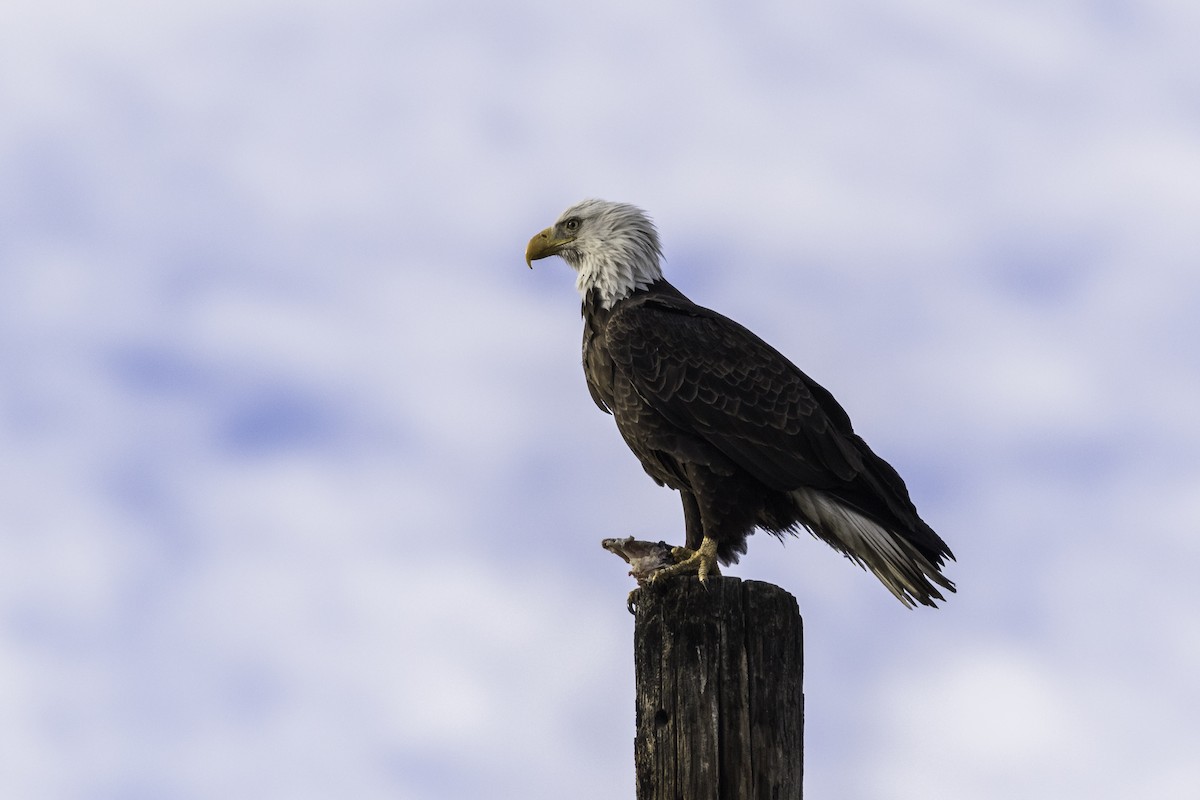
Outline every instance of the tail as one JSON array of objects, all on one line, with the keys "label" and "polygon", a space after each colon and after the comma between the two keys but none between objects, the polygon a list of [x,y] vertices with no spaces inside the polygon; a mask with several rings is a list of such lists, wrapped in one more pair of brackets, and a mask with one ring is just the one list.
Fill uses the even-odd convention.
[{"label": "tail", "polygon": [[789,493],[802,513],[811,532],[861,566],[871,571],[898,600],[911,609],[917,604],[936,607],[936,601],[945,601],[937,586],[954,593],[955,585],[940,572],[941,556],[926,557],[904,533],[889,530],[852,507],[821,491],[803,487]]}]

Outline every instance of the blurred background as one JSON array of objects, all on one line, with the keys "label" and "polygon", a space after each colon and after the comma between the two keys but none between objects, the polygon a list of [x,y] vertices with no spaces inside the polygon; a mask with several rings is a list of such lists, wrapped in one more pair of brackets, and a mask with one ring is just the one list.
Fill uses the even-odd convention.
[{"label": "blurred background", "polygon": [[587,394],[579,361],[580,316],[571,271],[557,258],[524,267],[524,243],[572,203],[590,195],[642,205],[660,225],[670,281],[765,337],[842,400],[863,436],[905,476],[920,510],[956,551],[959,592],[940,610],[906,611],[870,576],[806,535],[782,545],[761,533],[732,574],[775,582],[797,595],[806,625],[806,791],[812,798],[1191,798],[1200,779],[1200,537],[1200,358],[1200,102],[1200,5],[1164,0],[693,2],[282,2],[275,0],[4,2],[0,18],[0,795],[10,798],[633,798],[633,673],[625,565],[599,548],[601,537],[683,538],[677,496],[651,482]]}]

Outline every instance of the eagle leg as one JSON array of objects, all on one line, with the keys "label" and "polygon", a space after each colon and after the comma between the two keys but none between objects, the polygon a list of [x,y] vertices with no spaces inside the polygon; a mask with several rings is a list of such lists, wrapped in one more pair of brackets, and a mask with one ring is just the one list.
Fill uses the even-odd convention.
[{"label": "eagle leg", "polygon": [[674,547],[670,553],[676,562],[655,572],[650,579],[652,583],[656,582],[667,576],[683,574],[696,574],[702,584],[707,584],[708,575],[720,575],[720,571],[717,557],[717,542],[713,539],[705,536],[697,550],[692,550],[685,547]]}]

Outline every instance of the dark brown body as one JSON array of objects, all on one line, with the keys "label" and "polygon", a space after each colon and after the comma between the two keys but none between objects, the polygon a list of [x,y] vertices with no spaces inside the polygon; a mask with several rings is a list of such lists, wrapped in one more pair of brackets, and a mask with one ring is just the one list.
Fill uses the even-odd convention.
[{"label": "dark brown body", "polygon": [[812,499],[851,509],[877,523],[926,564],[915,568],[905,592],[926,605],[941,597],[928,578],[947,589],[954,586],[935,569],[952,556],[944,542],[921,520],[899,475],[854,433],[848,416],[831,395],[758,337],[735,322],[693,303],[663,279],[604,310],[593,293],[584,298],[583,363],[589,389],[598,407],[612,414],[623,437],[654,481],[680,491],[686,524],[686,546],[696,550],[705,534],[717,542],[720,562],[736,562],[756,526],[779,536],[803,526],[856,561],[876,570],[870,552],[855,552],[852,537],[833,530],[828,518],[811,513]]}]

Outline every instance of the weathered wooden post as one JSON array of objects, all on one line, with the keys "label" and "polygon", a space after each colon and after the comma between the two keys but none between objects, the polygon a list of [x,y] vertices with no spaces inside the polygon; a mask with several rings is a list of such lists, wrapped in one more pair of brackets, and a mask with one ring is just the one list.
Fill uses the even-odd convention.
[{"label": "weathered wooden post", "polygon": [[789,593],[769,583],[710,576],[707,589],[692,577],[673,578],[637,591],[635,631],[636,709],[635,762],[638,800],[799,800],[802,796],[803,757],[803,662],[802,621],[796,601]]}]

